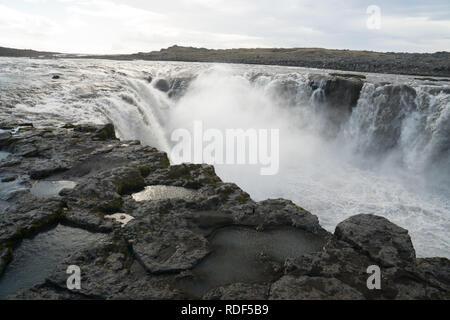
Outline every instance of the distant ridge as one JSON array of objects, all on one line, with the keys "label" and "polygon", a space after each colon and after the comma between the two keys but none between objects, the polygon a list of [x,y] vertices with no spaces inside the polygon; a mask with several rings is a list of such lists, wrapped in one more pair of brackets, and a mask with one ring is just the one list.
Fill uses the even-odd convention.
[{"label": "distant ridge", "polygon": [[87,58],[100,59],[133,60],[170,61],[201,62],[234,63],[291,66],[341,70],[359,72],[387,73],[415,75],[450,77],[450,52],[443,51],[432,53],[406,53],[345,50],[314,48],[260,48],[238,49],[213,49],[189,47],[175,45],[168,48],[150,52],[141,52],[133,54],[105,55],[85,55],[61,54],[28,50],[11,49],[0,47],[0,56],[23,57],[42,57]]},{"label": "distant ridge", "polygon": [[18,49],[12,48],[0,47],[0,56],[15,57],[32,57],[49,56],[57,54],[56,52],[45,52],[37,51],[29,49]]},{"label": "distant ridge", "polygon": [[331,69],[361,72],[390,73],[449,77],[450,73],[450,52],[422,53],[399,53],[389,52],[385,53],[370,51],[342,50],[317,48],[265,48],[243,49],[227,49],[217,50],[201,48],[184,47],[175,45],[166,49],[145,53],[138,53],[132,56],[137,59],[151,60],[185,61],[239,63],[290,66]]}]

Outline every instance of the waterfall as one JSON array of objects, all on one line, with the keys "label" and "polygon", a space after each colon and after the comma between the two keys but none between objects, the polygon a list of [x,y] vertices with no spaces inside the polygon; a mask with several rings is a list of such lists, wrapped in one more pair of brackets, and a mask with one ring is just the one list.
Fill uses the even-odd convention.
[{"label": "waterfall", "polygon": [[167,116],[167,111],[174,103],[163,93],[149,85],[145,80],[131,79],[126,79],[126,85],[124,90],[110,97],[99,100],[99,105],[103,113],[114,123],[118,137],[122,139],[131,140],[140,140],[142,143],[153,146],[162,150],[168,150],[169,146],[163,125],[168,121]]},{"label": "waterfall", "polygon": [[[329,76],[327,71],[285,67],[163,62],[87,60],[42,60],[36,68],[29,68],[30,60],[3,60],[0,75],[2,89],[0,100],[0,116],[7,121],[31,121],[36,126],[60,125],[64,123],[101,123],[113,121],[119,139],[136,140],[169,153],[175,144],[170,134],[181,127],[191,131],[195,121],[202,121],[204,129],[280,129],[280,170],[276,176],[261,176],[253,165],[224,165],[212,163],[223,180],[237,183],[256,200],[281,197],[290,199],[318,216],[322,225],[331,232],[338,222],[354,214],[371,213],[383,216],[409,230],[419,256],[450,256],[450,110],[450,91],[448,82],[416,81],[413,77],[388,75],[368,75],[366,80]],[[166,82],[165,91],[158,90],[156,83],[161,78]],[[55,70],[63,75],[56,81],[50,78]],[[28,77],[23,78],[24,69]]]}]

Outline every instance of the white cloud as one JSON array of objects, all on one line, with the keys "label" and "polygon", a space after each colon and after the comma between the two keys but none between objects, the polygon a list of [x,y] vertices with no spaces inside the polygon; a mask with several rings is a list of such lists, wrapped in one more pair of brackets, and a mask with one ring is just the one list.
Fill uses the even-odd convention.
[{"label": "white cloud", "polygon": [[112,2],[103,0],[92,0],[94,1],[74,3],[66,9],[69,14],[74,14],[90,16],[95,17],[106,18],[110,18],[122,20],[133,19],[162,19],[165,17],[164,15],[155,13],[150,11],[132,7],[124,4],[116,4]]},{"label": "white cloud", "polygon": [[[44,16],[38,15],[27,14],[0,4],[0,38],[3,45],[25,47],[29,48],[34,47],[39,47],[39,42],[47,38],[53,37],[61,32],[58,25],[50,19]],[[26,43],[22,43],[24,39]]]},{"label": "white cloud", "polygon": [[426,7],[407,2],[392,3],[384,0],[379,0],[382,11],[382,30],[367,30],[366,25],[366,7],[356,0],[319,2],[315,0],[280,0],[276,2],[269,0],[252,1],[248,0],[184,0],[162,1],[134,0],[0,0],[5,4],[0,4],[0,45],[53,51],[99,53],[127,53],[153,50],[175,44],[215,48],[275,46],[280,47],[305,46],[393,51],[432,51],[449,49],[450,16],[441,9],[445,7],[445,0],[429,0],[433,3]]},{"label": "white cloud", "polygon": [[430,20],[430,18],[421,16],[417,17],[388,16],[383,16],[382,20],[381,29],[387,36],[392,35],[404,37],[412,36],[415,38],[421,38],[431,34],[438,36],[450,38],[450,20]]}]

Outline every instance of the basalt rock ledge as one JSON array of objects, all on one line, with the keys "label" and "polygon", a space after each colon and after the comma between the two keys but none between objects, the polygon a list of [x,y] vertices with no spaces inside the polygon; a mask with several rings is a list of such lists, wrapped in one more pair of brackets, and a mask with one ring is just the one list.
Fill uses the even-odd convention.
[{"label": "basalt rock ledge", "polygon": [[[115,136],[113,126],[67,125],[63,127],[36,128],[31,124],[1,123],[0,150],[7,155],[0,160],[0,273],[5,278],[22,243],[59,225],[103,234],[100,240],[81,250],[74,250],[56,264],[49,267],[48,273],[42,281],[27,286],[9,295],[9,299],[333,299],[448,299],[450,288],[450,261],[445,258],[417,258],[408,231],[379,216],[364,214],[353,216],[340,223],[333,234],[321,228],[317,217],[287,199],[272,199],[256,202],[235,184],[222,182],[211,165],[197,164],[170,165],[166,154],[136,141],[120,141]],[[66,269],[70,265],[79,265],[82,275],[81,289],[68,290]],[[379,266],[381,273],[381,288],[369,290],[367,268],[373,265]],[[233,268],[219,269],[233,258],[226,252],[246,257]]]}]

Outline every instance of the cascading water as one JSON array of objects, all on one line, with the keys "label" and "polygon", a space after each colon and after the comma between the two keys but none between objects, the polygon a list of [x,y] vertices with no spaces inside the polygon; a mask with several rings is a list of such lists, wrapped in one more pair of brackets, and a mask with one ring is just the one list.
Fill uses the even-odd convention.
[{"label": "cascading water", "polygon": [[[372,213],[384,216],[410,231],[418,256],[450,256],[450,96],[449,83],[444,81],[433,83],[416,80],[412,77],[388,75],[368,75],[364,84],[354,80],[329,81],[328,71],[281,67],[202,64],[198,63],[118,62],[99,60],[37,60],[1,58],[0,63],[0,117],[7,120],[32,122],[36,125],[58,125],[66,122],[79,123],[103,123],[112,120],[121,139],[135,139],[168,152],[175,144],[170,138],[173,130],[180,128],[192,129],[194,121],[202,121],[204,127],[222,130],[237,128],[280,129],[280,170],[276,176],[261,176],[255,165],[216,165],[216,171],[223,180],[236,182],[256,200],[278,197],[288,198],[319,216],[322,225],[332,232],[337,223],[354,214]],[[164,93],[153,86],[159,78],[167,79],[170,90]],[[60,80],[52,80],[53,73],[61,75]],[[153,79],[152,84],[147,81],[150,74]]]},{"label": "cascading water", "polygon": [[[125,92],[106,98],[99,103],[102,113],[106,115],[115,125],[118,136],[122,138],[139,140],[143,143],[154,146],[163,150],[168,150],[169,146],[164,135],[162,125],[167,122],[164,111],[172,106],[173,103],[169,100],[167,96],[150,86],[142,80],[130,79],[126,79],[127,86],[124,88]],[[151,106],[159,106],[156,108]]]}]

